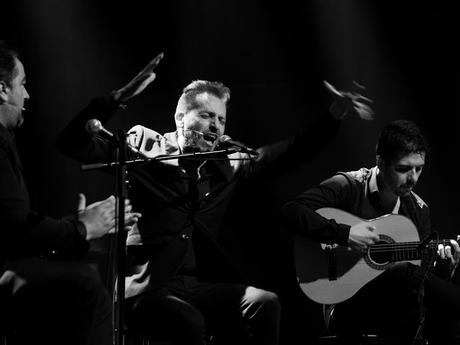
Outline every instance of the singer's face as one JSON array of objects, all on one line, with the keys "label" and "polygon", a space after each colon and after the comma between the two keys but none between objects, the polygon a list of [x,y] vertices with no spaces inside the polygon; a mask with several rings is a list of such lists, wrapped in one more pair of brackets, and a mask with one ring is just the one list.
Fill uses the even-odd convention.
[{"label": "singer's face", "polygon": [[24,120],[22,113],[24,106],[25,100],[29,99],[29,95],[25,87],[26,77],[23,65],[20,60],[16,59],[16,73],[10,85],[5,87],[6,98],[4,103],[2,105],[1,122],[8,130],[13,130],[21,126]]},{"label": "singer's face", "polygon": [[416,184],[422,172],[425,162],[425,153],[410,153],[388,164],[382,161],[379,165],[380,175],[380,179],[383,183],[381,187],[390,191],[395,195],[401,197],[408,196]]},{"label": "singer's face", "polygon": [[211,132],[219,136],[223,135],[225,131],[226,115],[226,105],[222,100],[215,96],[208,93],[201,93],[196,96],[195,106],[184,114],[183,123],[185,142],[184,148],[197,148],[201,151],[208,151],[212,149],[214,143],[204,139],[202,133],[206,133]]}]

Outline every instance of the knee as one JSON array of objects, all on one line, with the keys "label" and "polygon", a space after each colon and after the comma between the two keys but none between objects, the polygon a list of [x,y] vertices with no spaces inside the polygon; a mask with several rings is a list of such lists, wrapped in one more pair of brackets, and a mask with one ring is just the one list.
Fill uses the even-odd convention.
[{"label": "knee", "polygon": [[197,309],[191,306],[188,308],[183,308],[180,313],[176,316],[178,321],[182,326],[182,327],[186,332],[194,334],[203,334],[205,330],[205,321],[203,316],[201,312]]},{"label": "knee", "polygon": [[199,345],[203,344],[206,331],[205,321],[204,317],[200,311],[190,305],[185,305],[173,315],[170,321],[171,333],[173,338],[177,344],[182,344]]},{"label": "knee", "polygon": [[69,294],[73,294],[78,298],[82,298],[88,302],[91,301],[98,303],[103,300],[106,305],[110,298],[106,289],[101,281],[99,273],[93,268],[88,265],[78,265],[71,267],[66,275],[67,276],[62,278],[66,281],[62,282]]},{"label": "knee", "polygon": [[98,272],[95,269],[88,265],[82,265],[76,268],[70,273],[74,276],[70,280],[77,286],[85,290],[90,291],[98,290],[103,287],[103,285]]},{"label": "knee", "polygon": [[245,306],[247,311],[252,308],[250,307],[255,305],[255,309],[260,316],[264,316],[273,319],[279,319],[281,311],[281,305],[277,294],[276,293],[252,287],[247,287],[245,295],[243,299],[243,306]]},{"label": "knee", "polygon": [[200,311],[188,303],[174,296],[148,296],[146,297],[141,297],[134,301],[128,303],[127,314],[127,319],[128,327],[146,334],[153,337],[165,337],[174,339],[174,343],[181,344],[201,344],[205,334],[206,329],[204,316]]},{"label": "knee", "polygon": [[269,291],[265,291],[263,290],[260,296],[260,299],[263,306],[266,309],[270,312],[274,314],[279,314],[281,310],[281,306],[278,295],[275,293]]}]

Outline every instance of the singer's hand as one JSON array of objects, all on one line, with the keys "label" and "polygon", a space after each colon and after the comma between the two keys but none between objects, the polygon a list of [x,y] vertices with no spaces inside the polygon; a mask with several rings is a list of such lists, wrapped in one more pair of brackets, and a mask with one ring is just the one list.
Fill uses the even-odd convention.
[{"label": "singer's hand", "polygon": [[373,120],[374,110],[368,105],[374,101],[360,94],[359,91],[363,90],[366,88],[353,80],[354,90],[350,91],[337,90],[333,85],[324,80],[323,82],[326,88],[333,97],[334,100],[329,109],[332,116],[336,119],[341,119],[349,113],[357,114],[361,119],[368,120]]},{"label": "singer's hand", "polygon": [[123,87],[113,92],[112,96],[114,100],[120,103],[124,103],[133,97],[141,93],[156,77],[154,70],[157,67],[164,55],[163,53],[160,53],[147,64],[138,74]]},{"label": "singer's hand", "polygon": [[1,275],[0,276],[0,286],[10,286],[11,288],[11,292],[13,295],[23,286],[27,284],[27,281],[16,272],[11,270],[7,270]]}]

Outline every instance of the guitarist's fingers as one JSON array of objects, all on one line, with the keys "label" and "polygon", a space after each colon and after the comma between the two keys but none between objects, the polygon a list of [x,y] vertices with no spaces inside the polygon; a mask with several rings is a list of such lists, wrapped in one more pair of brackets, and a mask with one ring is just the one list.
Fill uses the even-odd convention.
[{"label": "guitarist's fingers", "polygon": [[376,229],[375,226],[369,225],[367,225],[367,229],[371,232],[369,235],[369,243],[367,244],[371,245],[379,241],[380,239],[379,235],[375,233]]},{"label": "guitarist's fingers", "polygon": [[458,242],[459,241],[450,240],[452,241],[450,241],[453,248],[453,264],[456,264],[460,259],[460,246]]},{"label": "guitarist's fingers", "polygon": [[458,239],[457,241],[453,240],[450,240],[450,242],[454,250],[454,253],[460,253],[460,246],[458,242]]},{"label": "guitarist's fingers", "polygon": [[437,252],[438,254],[441,258],[441,259],[445,259],[446,258],[444,245],[440,244],[439,243]]}]

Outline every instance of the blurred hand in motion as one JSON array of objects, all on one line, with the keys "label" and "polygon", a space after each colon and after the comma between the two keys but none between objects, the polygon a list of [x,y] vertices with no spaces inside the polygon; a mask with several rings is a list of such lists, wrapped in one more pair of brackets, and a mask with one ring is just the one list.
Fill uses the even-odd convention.
[{"label": "blurred hand in motion", "polygon": [[[107,234],[115,232],[116,216],[116,200],[113,195],[104,200],[96,202],[86,206],[86,199],[85,195],[80,193],[79,195],[78,208],[78,218],[85,225],[87,233],[86,240],[90,240],[100,238]],[[140,213],[132,212],[132,206],[127,198],[125,201],[125,229],[128,230],[136,223],[142,215]]]},{"label": "blurred hand in motion", "polygon": [[154,58],[132,79],[125,85],[112,93],[113,98],[120,103],[124,103],[133,97],[141,93],[149,84],[155,80],[156,76],[153,70],[157,67],[164,55],[165,54],[161,53]]},{"label": "blurred hand in motion", "polygon": [[15,295],[18,290],[23,286],[27,284],[27,281],[17,273],[11,270],[7,270],[0,275],[0,286],[9,287],[7,288],[12,290],[9,294]]},{"label": "blurred hand in motion", "polygon": [[371,225],[367,222],[361,222],[354,225],[350,228],[348,243],[350,248],[355,249],[364,253],[370,245],[374,244],[379,241],[379,236],[375,232],[375,227]]},{"label": "blurred hand in motion", "polygon": [[374,111],[372,109],[369,104],[373,103],[372,100],[362,95],[360,92],[366,88],[353,80],[354,89],[351,91],[338,90],[331,84],[324,80],[323,82],[326,88],[333,97],[333,101],[329,109],[332,116],[336,119],[341,119],[349,114],[357,114],[361,119],[368,120],[373,120]]}]

